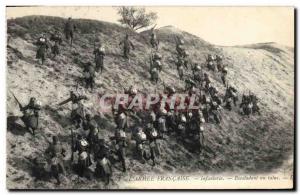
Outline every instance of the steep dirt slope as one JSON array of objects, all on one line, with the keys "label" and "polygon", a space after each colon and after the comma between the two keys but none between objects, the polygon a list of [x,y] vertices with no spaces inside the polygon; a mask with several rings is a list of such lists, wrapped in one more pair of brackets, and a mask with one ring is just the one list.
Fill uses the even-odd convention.
[{"label": "steep dirt slope", "polygon": [[[106,138],[111,135],[115,127],[110,113],[100,113],[97,106],[97,92],[122,92],[123,88],[135,83],[141,91],[147,93],[162,89],[161,81],[157,87],[150,82],[148,72],[151,49],[148,42],[149,32],[135,33],[115,24],[89,20],[75,20],[78,29],[73,47],[64,42],[61,50],[63,54],[54,60],[48,59],[44,65],[38,64],[35,59],[36,46],[33,44],[42,31],[48,33],[55,27],[61,30],[64,22],[63,18],[29,16],[8,21],[7,64],[7,114],[10,118],[8,122],[7,139],[7,188],[104,188],[103,183],[96,180],[88,181],[84,178],[80,178],[69,170],[62,186],[55,186],[53,178],[35,182],[32,173],[32,159],[36,157],[42,157],[52,135],[58,134],[63,145],[68,148],[71,143],[69,125],[70,105],[65,105],[59,108],[55,105],[67,97],[70,90],[75,90],[76,86],[88,96],[89,100],[84,103],[90,113],[94,114],[100,126],[102,135]],[[205,135],[206,146],[205,150],[201,155],[192,153],[174,138],[170,137],[168,141],[162,141],[163,154],[160,165],[152,168],[150,164],[142,164],[134,158],[132,151],[133,144],[129,144],[127,164],[130,170],[125,174],[120,171],[119,164],[115,165],[114,179],[120,178],[122,180],[134,174],[153,173],[159,174],[170,173],[200,172],[217,173],[228,171],[249,173],[268,172],[281,166],[285,159],[290,158],[293,153],[294,109],[294,79],[293,50],[286,48],[280,47],[275,44],[255,45],[234,47],[221,47],[212,45],[195,36],[170,26],[156,30],[160,41],[160,50],[163,56],[164,69],[161,76],[166,84],[174,86],[179,90],[183,88],[184,82],[179,80],[173,61],[175,57],[175,43],[174,36],[184,37],[185,47],[189,54],[190,63],[204,64],[206,54],[211,53],[225,55],[225,62],[228,63],[230,84],[234,85],[241,93],[250,91],[258,95],[261,102],[262,116],[241,117],[237,108],[230,112],[225,110],[221,113],[223,118],[221,125],[207,124]],[[21,116],[17,105],[9,91],[14,92],[22,104],[28,103],[29,97],[34,96],[42,102],[43,108],[41,115],[40,129],[35,138],[25,131],[21,125],[12,125],[13,116]],[[97,39],[105,43],[107,54],[105,58],[105,72],[101,75],[97,75],[96,83],[97,89],[93,92],[84,89],[80,80],[82,73],[82,62],[93,61],[93,42],[96,34]],[[121,56],[121,51],[118,45],[124,36],[126,31],[137,48],[131,55],[130,61],[124,60]],[[225,89],[221,84],[220,75],[209,73],[214,84],[224,93]],[[119,188],[118,184],[112,183],[108,188]],[[138,124],[141,122],[133,119],[130,124]],[[67,162],[70,156],[70,150],[66,158]],[[288,164],[288,169],[292,168],[293,164]]]}]

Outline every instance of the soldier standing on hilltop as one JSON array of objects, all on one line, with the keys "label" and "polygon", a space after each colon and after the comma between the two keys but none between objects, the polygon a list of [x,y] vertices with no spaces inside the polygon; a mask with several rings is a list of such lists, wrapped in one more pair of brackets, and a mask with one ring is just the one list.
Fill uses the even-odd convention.
[{"label": "soldier standing on hilltop", "polygon": [[129,35],[127,33],[125,37],[119,44],[119,45],[123,45],[123,56],[125,59],[129,59],[129,55],[131,47],[134,51],[135,48],[133,44],[129,39]]},{"label": "soldier standing on hilltop", "polygon": [[73,22],[71,17],[69,17],[65,25],[64,30],[65,36],[68,41],[71,40],[71,47],[72,45],[74,34],[75,29],[76,31],[76,27],[74,23]]}]

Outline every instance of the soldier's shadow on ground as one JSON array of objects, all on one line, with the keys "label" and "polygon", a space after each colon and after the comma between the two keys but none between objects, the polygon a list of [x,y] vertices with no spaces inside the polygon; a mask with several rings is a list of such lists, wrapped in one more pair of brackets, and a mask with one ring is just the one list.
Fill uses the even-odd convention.
[{"label": "soldier's shadow on ground", "polygon": [[25,127],[17,123],[18,120],[21,120],[19,116],[8,116],[7,119],[7,130],[14,134],[15,135],[20,135],[24,136],[26,132],[27,132]]}]

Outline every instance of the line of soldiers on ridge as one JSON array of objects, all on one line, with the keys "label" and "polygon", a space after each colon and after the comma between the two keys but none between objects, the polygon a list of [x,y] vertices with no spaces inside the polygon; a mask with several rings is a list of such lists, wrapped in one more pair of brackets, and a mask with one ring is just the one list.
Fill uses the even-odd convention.
[{"label": "line of soldiers on ridge", "polygon": [[[70,118],[73,125],[70,127],[72,136],[71,151],[71,161],[74,161],[74,154],[77,154],[77,160],[73,167],[79,176],[84,176],[90,178],[94,175],[103,178],[106,184],[110,182],[112,174],[112,164],[120,162],[123,172],[127,170],[126,159],[126,147],[131,141],[128,135],[128,130],[132,135],[132,139],[136,146],[136,152],[141,162],[152,161],[152,165],[155,166],[157,158],[161,155],[160,140],[168,139],[168,136],[175,136],[181,141],[193,146],[193,151],[201,150],[204,145],[204,133],[205,123],[212,122],[219,124],[221,121],[220,109],[223,107],[231,111],[233,106],[237,106],[238,96],[237,91],[234,87],[226,85],[226,90],[223,99],[217,88],[213,86],[207,73],[202,73],[202,68],[196,64],[193,68],[193,76],[185,79],[186,86],[184,91],[190,95],[184,102],[188,105],[192,94],[197,94],[197,98],[196,103],[202,107],[198,110],[188,110],[184,112],[179,112],[171,109],[167,106],[159,110],[160,104],[155,105],[142,119],[144,125],[139,126],[133,130],[128,124],[129,118],[136,118],[136,112],[133,110],[128,110],[126,105],[120,105],[117,110],[112,110],[117,128],[113,136],[106,140],[99,134],[99,127],[94,117],[86,113],[82,101],[88,100],[86,96],[71,91],[69,99],[59,103],[59,107],[71,101],[72,107]],[[51,168],[51,173],[56,179],[58,184],[60,184],[60,173],[65,174],[65,160],[66,150],[59,141],[58,136],[53,136],[53,140],[46,152],[50,160]],[[34,98],[31,98],[27,106],[22,106],[15,96],[14,97],[19,105],[20,109],[23,113],[22,119],[27,129],[34,134],[39,125],[39,113],[42,107],[40,102]],[[184,77],[184,70],[187,69],[188,59],[188,55],[183,46],[184,42],[179,39],[176,44],[177,60],[176,64],[179,76],[182,80]],[[161,56],[158,52],[158,41],[155,34],[152,31],[150,39],[151,46],[157,51],[150,57],[150,73],[162,71]],[[240,106],[244,114],[259,113],[258,100],[254,94],[245,95],[244,93]],[[94,69],[90,62],[84,71],[86,74],[85,78],[94,77],[87,74],[96,71],[103,72],[103,61],[105,54],[104,47],[101,46],[94,49],[96,67]],[[214,59],[209,55],[207,61],[207,69],[215,71],[213,67],[216,63],[217,70],[226,73],[222,80],[225,85],[227,70],[222,64],[222,58],[219,56]],[[42,64],[45,59],[45,51],[50,47],[44,34],[38,41],[39,47],[37,53],[37,57],[42,59]],[[57,30],[50,38],[54,43],[51,49],[54,57],[59,54],[59,46],[62,42],[62,38]],[[65,32],[66,38],[72,45],[75,27],[69,17],[65,27]],[[134,49],[134,45],[129,41],[128,34],[120,44],[123,45],[124,57],[129,58],[130,48]],[[124,91],[132,98],[138,93],[138,89],[133,86]],[[164,93],[171,96],[177,92],[174,87],[165,86]],[[86,86],[93,88],[93,79],[87,79]],[[90,165],[96,162],[96,170],[90,171]],[[42,171],[36,166],[35,168],[37,177],[37,179]],[[157,83],[159,78],[151,75],[151,80]],[[42,165],[37,161],[40,159],[34,159],[36,165]]]}]

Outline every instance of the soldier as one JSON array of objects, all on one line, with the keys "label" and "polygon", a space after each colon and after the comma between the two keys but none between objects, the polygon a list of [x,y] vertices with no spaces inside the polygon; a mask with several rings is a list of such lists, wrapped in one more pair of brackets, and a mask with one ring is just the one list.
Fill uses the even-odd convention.
[{"label": "soldier", "polygon": [[94,49],[94,52],[93,52],[95,56],[96,70],[98,72],[100,68],[100,73],[102,73],[104,66],[104,62],[105,50],[104,45],[103,47],[100,43],[100,46]]},{"label": "soldier", "polygon": [[193,76],[194,80],[200,84],[201,86],[201,82],[203,77],[202,73],[201,68],[198,64],[195,64],[195,65],[192,71],[193,71]]},{"label": "soldier", "polygon": [[152,161],[152,166],[155,166],[156,162],[157,161],[155,161],[158,156],[160,156],[161,152],[160,151],[160,145],[158,141],[158,139],[162,139],[162,138],[158,133],[154,127],[152,123],[148,123],[147,125],[146,132],[147,138],[149,142],[150,152],[150,158]]},{"label": "soldier", "polygon": [[45,153],[48,154],[51,160],[51,172],[53,176],[57,181],[58,186],[60,183],[59,174],[61,173],[65,175],[64,160],[66,150],[65,150],[59,142],[57,136],[53,136],[52,139],[53,140],[52,142],[46,150]]},{"label": "soldier", "polygon": [[167,114],[166,121],[166,125],[168,130],[166,131],[170,132],[173,132],[176,128],[176,116],[174,110],[170,110]]},{"label": "soldier", "polygon": [[126,172],[126,160],[125,162],[126,152],[125,150],[126,146],[126,134],[121,128],[120,130],[116,130],[115,133],[114,137],[111,137],[110,139],[115,141],[115,145],[116,153],[118,157],[118,159],[122,164],[122,171],[125,172]]},{"label": "soldier", "polygon": [[207,62],[207,66],[209,70],[215,71],[215,66],[214,61],[215,61],[214,57],[210,54],[208,54]]},{"label": "soldier", "polygon": [[77,139],[73,148],[73,152],[78,152],[78,158],[77,171],[80,177],[87,176],[90,180],[90,173],[88,169],[88,167],[92,164],[91,161],[89,150],[90,150],[90,146],[88,142],[81,134],[77,135]]},{"label": "soldier", "polygon": [[158,72],[157,68],[153,68],[150,70],[151,80],[151,81],[155,83],[156,85],[158,83],[159,79],[159,70]]},{"label": "soldier", "polygon": [[180,114],[179,116],[179,120],[177,124],[177,127],[176,132],[179,139],[182,139],[184,134],[185,134],[186,130],[186,127],[187,123],[186,125],[187,120],[185,115],[184,114]]},{"label": "soldier", "polygon": [[58,30],[54,30],[56,31],[52,34],[51,33],[50,41],[53,41],[54,43],[54,44],[51,49],[52,55],[53,53],[53,58],[54,58],[58,55],[60,54],[59,45],[63,44],[62,43],[62,38],[60,32]]},{"label": "soldier", "polygon": [[177,60],[176,64],[178,73],[180,79],[182,80],[184,75],[184,65],[185,67],[184,59],[180,57],[178,57]]},{"label": "soldier", "polygon": [[48,41],[45,34],[42,34],[41,38],[40,36],[37,42],[36,43],[36,44],[38,47],[36,55],[36,59],[41,59],[41,64],[43,64],[46,59],[46,53],[49,47],[48,42]]},{"label": "soldier", "polygon": [[209,97],[206,97],[205,103],[203,105],[201,109],[205,120],[207,122],[209,122],[209,117],[210,103],[211,101]]},{"label": "soldier", "polygon": [[95,69],[91,62],[88,62],[84,68],[83,72],[85,81],[86,82],[86,86],[87,90],[88,88],[92,88],[90,89],[93,90],[95,82],[94,77],[95,79]]},{"label": "soldier", "polygon": [[177,38],[176,43],[176,47],[177,55],[180,57],[187,57],[183,54],[185,54],[185,51],[183,47],[184,41],[178,37]]},{"label": "soldier", "polygon": [[72,45],[74,36],[74,32],[76,29],[76,27],[71,17],[70,16],[65,24],[64,30],[65,36],[68,42],[70,39],[70,43],[72,47]]},{"label": "soldier", "polygon": [[20,109],[22,111],[23,115],[21,118],[25,125],[27,130],[33,134],[34,135],[35,135],[35,131],[38,127],[39,116],[39,112],[41,109],[41,103],[38,101],[33,97],[31,97],[29,102],[26,106],[22,107],[19,103]]},{"label": "soldier", "polygon": [[215,121],[218,125],[221,121],[220,110],[221,109],[220,105],[219,105],[214,101],[212,101],[210,108],[209,113],[213,115]]},{"label": "soldier", "polygon": [[145,144],[147,140],[146,134],[145,133],[142,127],[138,127],[137,129],[137,133],[135,134],[136,148],[136,149],[138,156],[142,163],[145,163],[145,159],[146,161],[147,159],[145,148]]},{"label": "soldier", "polygon": [[237,91],[234,87],[230,86],[229,88],[228,85],[225,93],[224,99],[223,101],[225,102],[227,98],[232,98],[234,104],[236,107],[236,103],[238,100]]},{"label": "soldier", "polygon": [[98,139],[98,134],[99,132],[98,125],[94,119],[93,120],[90,114],[86,114],[86,120],[84,121],[83,126],[84,130],[88,130],[89,131],[87,139],[89,143],[90,147],[90,152],[93,151],[95,151],[95,149]]},{"label": "soldier", "polygon": [[225,87],[226,85],[226,81],[227,71],[227,67],[223,67],[221,70],[221,78],[224,85]]},{"label": "soldier", "polygon": [[167,132],[166,121],[166,117],[167,113],[166,109],[162,109],[160,113],[159,112],[159,117],[157,119],[157,128],[158,132],[161,137],[165,137],[164,136]]},{"label": "soldier", "polygon": [[190,110],[187,114],[186,119],[187,117],[187,131],[185,132],[185,136],[189,138],[193,138],[195,136],[195,132],[199,129],[197,129],[197,124],[198,126],[197,121],[195,115],[196,114],[193,114]]},{"label": "soldier", "polygon": [[156,34],[152,31],[150,38],[150,43],[153,49],[154,48],[156,50],[158,50],[159,41],[158,40]]},{"label": "soldier", "polygon": [[109,155],[108,154],[109,150],[105,145],[105,140],[103,139],[98,139],[97,145],[97,149],[95,151],[96,167],[95,171],[95,175],[103,178],[105,182],[105,185],[108,185],[110,181],[110,179],[112,175],[112,167],[111,163],[109,159]]},{"label": "soldier", "polygon": [[133,51],[135,48],[133,44],[129,39],[129,35],[127,33],[123,41],[120,42],[119,45],[123,45],[123,56],[125,59],[129,59],[130,50],[132,47]]},{"label": "soldier", "polygon": [[222,61],[223,59],[221,55],[216,55],[216,59],[215,60],[217,64],[217,70],[220,71],[224,68],[223,67]]},{"label": "soldier", "polygon": [[161,72],[162,68],[161,58],[162,60],[162,58],[160,54],[158,53],[154,53],[153,56],[150,57],[150,69],[155,68],[156,68],[160,71],[158,72]]},{"label": "soldier", "polygon": [[74,124],[75,122],[75,124],[78,129],[81,125],[84,119],[84,108],[82,103],[80,102],[83,100],[87,100],[87,97],[82,95],[76,95],[72,90],[70,93],[70,97],[62,102],[58,104],[60,106],[65,104],[71,101],[72,103],[71,119]]},{"label": "soldier", "polygon": [[256,95],[250,95],[250,98],[253,104],[252,111],[253,114],[258,113],[260,115],[261,115],[259,106],[258,105],[258,97],[257,99]]},{"label": "soldier", "polygon": [[210,82],[211,83],[210,79],[207,73],[204,73],[204,76],[202,84],[204,83],[204,87],[207,91],[210,86]]}]

